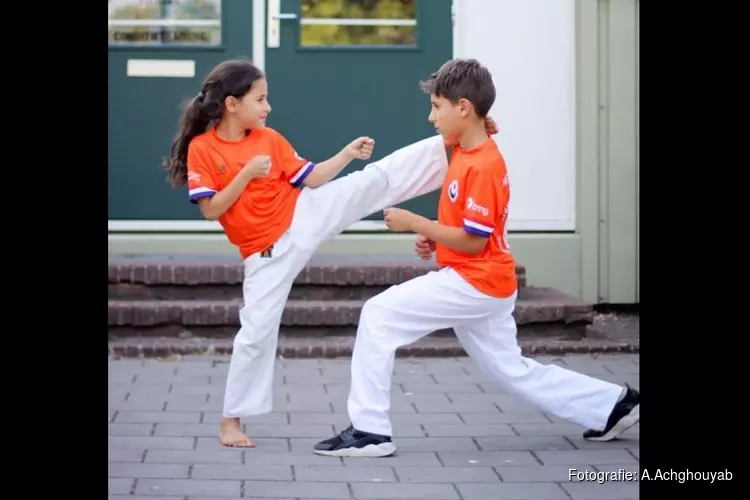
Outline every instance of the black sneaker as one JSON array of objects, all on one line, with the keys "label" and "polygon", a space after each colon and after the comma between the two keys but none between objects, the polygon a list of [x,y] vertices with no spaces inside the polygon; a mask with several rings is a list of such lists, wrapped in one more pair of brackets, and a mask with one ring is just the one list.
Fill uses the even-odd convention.
[{"label": "black sneaker", "polygon": [[316,454],[328,456],[343,457],[386,457],[396,453],[396,448],[392,441],[390,436],[379,435],[355,430],[351,423],[347,428],[336,436],[320,442],[315,445],[313,450]]},{"label": "black sneaker", "polygon": [[610,441],[616,438],[635,425],[639,422],[639,410],[640,396],[638,391],[626,384],[627,390],[625,397],[615,405],[609,418],[605,429],[601,431],[591,430],[586,430],[583,434],[584,439],[591,441],[597,441],[601,442]]}]

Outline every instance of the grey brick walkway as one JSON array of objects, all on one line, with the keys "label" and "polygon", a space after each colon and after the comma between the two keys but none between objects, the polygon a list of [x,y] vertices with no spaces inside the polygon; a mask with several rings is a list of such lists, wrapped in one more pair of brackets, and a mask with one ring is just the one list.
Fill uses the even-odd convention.
[{"label": "grey brick walkway", "polygon": [[[639,443],[638,426],[627,433],[622,441],[607,443],[583,442],[580,427],[547,416],[493,386],[469,359],[434,359],[398,360],[394,376],[392,415],[399,455],[381,459],[343,459],[315,456],[311,451],[312,444],[347,425],[346,406],[349,360],[289,360],[277,362],[275,412],[249,422],[258,448],[246,451],[223,448],[217,443],[216,434],[227,366],[227,358],[197,358],[178,361],[109,361],[109,499],[191,500],[274,499],[370,499],[477,500],[638,499],[637,481],[570,481],[570,469],[613,472],[638,470]],[[638,354],[541,358],[603,379],[638,386]]]}]

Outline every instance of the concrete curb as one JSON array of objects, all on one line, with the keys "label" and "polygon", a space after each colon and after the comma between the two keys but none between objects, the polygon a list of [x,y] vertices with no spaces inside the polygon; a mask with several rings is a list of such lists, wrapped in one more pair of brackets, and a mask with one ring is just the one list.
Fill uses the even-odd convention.
[{"label": "concrete curb", "polygon": [[[109,341],[109,355],[116,359],[141,358],[164,358],[191,355],[229,355],[232,350],[232,339],[203,338],[179,339],[161,337],[157,338],[128,338]],[[535,338],[518,340],[525,355],[550,355],[612,353],[639,353],[640,347],[639,340],[617,340],[595,339],[571,340]],[[278,356],[285,358],[339,358],[351,356],[354,338],[350,336],[329,336],[317,338],[281,337],[279,341]],[[428,337],[397,351],[397,357],[446,357],[467,356],[456,337]]]}]

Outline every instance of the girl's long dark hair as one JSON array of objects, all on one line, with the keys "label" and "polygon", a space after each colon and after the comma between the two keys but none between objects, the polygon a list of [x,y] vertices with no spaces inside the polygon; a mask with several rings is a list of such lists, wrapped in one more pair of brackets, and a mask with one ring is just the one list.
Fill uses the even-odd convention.
[{"label": "girl's long dark hair", "polygon": [[173,140],[170,157],[163,160],[162,166],[167,173],[171,184],[176,187],[184,186],[187,181],[187,160],[188,146],[193,139],[206,131],[208,127],[220,119],[224,110],[225,99],[230,96],[241,98],[251,89],[253,84],[264,77],[263,73],[247,59],[233,59],[221,63],[214,68],[204,80],[202,90],[194,97],[187,102],[180,119],[178,131]]}]

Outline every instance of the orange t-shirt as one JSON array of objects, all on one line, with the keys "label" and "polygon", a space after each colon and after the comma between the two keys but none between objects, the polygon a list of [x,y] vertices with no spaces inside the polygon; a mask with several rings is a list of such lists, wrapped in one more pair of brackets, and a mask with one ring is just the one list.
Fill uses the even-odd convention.
[{"label": "orange t-shirt", "polygon": [[489,237],[484,249],[479,255],[471,255],[448,248],[440,244],[436,245],[436,260],[440,267],[451,267],[468,282],[482,293],[499,298],[507,298],[517,290],[515,261],[510,252],[507,240],[507,223],[510,194],[509,182],[505,162],[494,140],[488,137],[482,144],[472,150],[464,150],[458,147],[454,149],[441,192],[438,210],[438,222],[443,225],[462,228],[468,233]]},{"label": "orange t-shirt", "polygon": [[220,138],[213,127],[189,143],[187,161],[189,200],[195,204],[201,197],[212,196],[226,187],[241,170],[247,162],[257,155],[268,155],[271,159],[271,167],[266,177],[251,180],[236,202],[218,219],[223,228],[230,242],[238,247],[243,259],[272,246],[291,225],[297,199],[301,191],[298,187],[314,167],[314,163],[300,157],[286,139],[279,132],[267,127],[255,129],[241,141],[228,141]]}]

